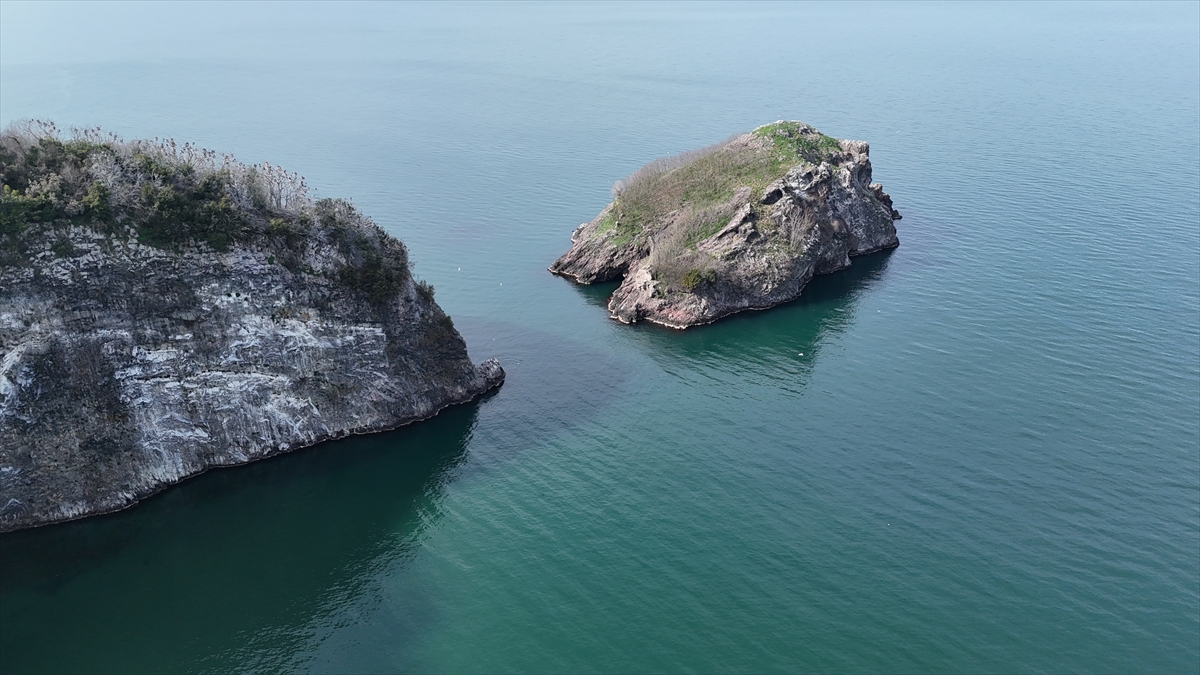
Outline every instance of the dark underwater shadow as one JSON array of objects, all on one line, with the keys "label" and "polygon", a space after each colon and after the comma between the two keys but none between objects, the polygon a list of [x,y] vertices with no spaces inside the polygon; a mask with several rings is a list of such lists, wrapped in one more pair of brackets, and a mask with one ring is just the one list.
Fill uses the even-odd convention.
[{"label": "dark underwater shadow", "polygon": [[620,282],[607,282],[588,285],[583,285],[571,282],[572,287],[590,304],[599,307],[607,312],[607,304],[609,299],[612,294],[620,284]]},{"label": "dark underwater shadow", "polygon": [[549,441],[593,420],[627,395],[629,384],[635,377],[636,363],[616,353],[606,352],[582,341],[510,322],[464,317],[455,322],[466,340],[476,361],[493,356],[498,358],[506,371],[505,383],[480,412],[477,442],[472,444],[471,461],[464,469],[464,477],[486,470],[524,449]]},{"label": "dark underwater shadow", "polygon": [[[234,469],[213,471],[182,483],[124,512],[0,536],[0,670],[7,672],[156,672],[212,670],[280,669],[309,638],[305,626],[337,599],[361,595],[377,569],[413,555],[434,507],[464,461],[480,403],[446,408],[436,418],[386,433],[334,441]],[[415,596],[410,604],[414,630],[427,623],[430,604]]]},{"label": "dark underwater shadow", "polygon": [[[188,480],[122,512],[0,536],[0,672],[62,672],[271,671],[302,669],[313,627],[356,600],[374,593],[379,571],[414,558],[450,482],[483,472],[600,414],[619,397],[633,366],[574,341],[516,324],[463,318],[458,327],[477,354],[499,357],[507,372],[506,384],[482,400],[445,409],[434,418],[390,432],[332,441],[247,465],[212,471]],[[432,590],[400,584],[388,596],[404,595],[399,632],[417,635],[435,622]]]},{"label": "dark underwater shadow", "polygon": [[[701,366],[738,375],[749,375],[791,383],[806,377],[823,344],[831,337],[841,334],[852,324],[858,303],[885,275],[894,249],[853,258],[853,264],[847,269],[813,278],[796,300],[767,309],[747,311],[731,315],[713,323],[680,331],[645,322],[625,327],[628,341],[670,373]],[[606,302],[616,284],[599,286],[574,286],[586,301],[607,311]]]}]

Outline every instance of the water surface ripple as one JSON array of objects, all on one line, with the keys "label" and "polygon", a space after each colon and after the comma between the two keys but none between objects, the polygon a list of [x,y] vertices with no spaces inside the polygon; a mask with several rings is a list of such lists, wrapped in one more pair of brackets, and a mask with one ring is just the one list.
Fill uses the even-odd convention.
[{"label": "water surface ripple", "polygon": [[[105,127],[129,137],[171,136],[300,171],[320,196],[346,196],[403,241],[479,359],[499,356],[510,377],[497,394],[394,433],[344,440],[234,470],[211,472],[119,514],[0,537],[0,672],[1198,672],[1200,664],[1200,5],[1008,5],[227,5],[0,5],[0,122],[29,117]],[[799,301],[683,333],[613,324],[602,306],[612,287],[578,288],[545,272],[576,226],[604,207],[611,183],[652,158],[700,146],[779,118],[801,119],[832,135],[869,140],[876,175],[901,209],[900,248],[813,283]]]}]

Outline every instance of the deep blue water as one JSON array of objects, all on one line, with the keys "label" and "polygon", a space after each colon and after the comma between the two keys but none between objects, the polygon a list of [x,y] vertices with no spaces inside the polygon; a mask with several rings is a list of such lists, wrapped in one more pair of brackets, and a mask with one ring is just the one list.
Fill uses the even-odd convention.
[{"label": "deep blue water", "polygon": [[[347,197],[403,241],[479,360],[497,355],[510,375],[497,395],[393,433],[332,443],[257,464],[203,475],[123,513],[0,537],[0,669],[5,672],[256,671],[321,672],[1200,672],[1200,4],[737,5],[94,5],[0,5],[0,123],[29,118],[110,129],[128,138],[173,137],[301,172],[318,195]],[[800,119],[833,136],[869,140],[875,173],[902,213],[899,248],[812,283],[801,301],[682,333],[610,322],[602,306],[612,287],[578,288],[544,271],[569,245],[569,232],[604,207],[612,183],[653,158],[701,146],[776,119]]]}]

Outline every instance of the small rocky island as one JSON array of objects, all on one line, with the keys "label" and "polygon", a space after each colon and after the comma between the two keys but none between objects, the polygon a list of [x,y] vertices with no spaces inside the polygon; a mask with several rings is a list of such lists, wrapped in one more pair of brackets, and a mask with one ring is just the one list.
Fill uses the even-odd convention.
[{"label": "small rocky island", "polygon": [[893,221],[901,217],[880,185],[872,182],[867,142],[836,140],[800,122],[779,121],[704,149],[653,162],[613,187],[613,200],[597,217],[574,230],[571,249],[549,267],[550,271],[583,284],[622,280],[607,304],[613,318],[628,324],[643,320],[678,329],[704,324],[742,310],[767,308],[797,298],[811,277],[849,267],[850,258],[899,245]]},{"label": "small rocky island", "polygon": [[475,366],[451,320],[436,304],[432,287],[412,278],[406,248],[343,200],[310,200],[301,178],[269,165],[245,166],[229,157],[171,142],[125,142],[94,130],[77,131],[65,141],[51,124],[32,123],[4,131],[0,143],[0,532],[118,510],[208,468],[240,464],[342,436],[386,430],[434,415],[445,406],[466,402],[501,384],[505,374],[494,358]]}]

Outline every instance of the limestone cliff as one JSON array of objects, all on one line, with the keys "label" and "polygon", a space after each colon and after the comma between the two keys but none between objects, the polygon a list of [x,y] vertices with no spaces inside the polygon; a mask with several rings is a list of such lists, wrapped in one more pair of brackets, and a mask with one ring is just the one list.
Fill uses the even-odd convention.
[{"label": "limestone cliff", "polygon": [[810,278],[850,266],[852,257],[899,245],[893,221],[900,218],[889,197],[873,180],[866,142],[832,139],[799,122],[776,122],[705,149],[654,162],[613,187],[614,199],[597,217],[574,230],[571,249],[551,265],[550,271],[585,284],[622,279],[608,304],[612,317],[626,323],[644,320],[679,329],[710,322],[741,310],[765,308],[797,298]]},{"label": "limestone cliff", "polygon": [[248,167],[194,148],[166,143],[127,143],[87,131],[65,142],[45,126],[4,133],[0,160],[4,189],[0,221],[0,532],[121,509],[171,484],[214,467],[239,464],[338,437],[388,429],[433,415],[444,406],[467,401],[502,383],[504,372],[494,359],[474,367],[452,322],[434,301],[432,288],[411,278],[405,247],[343,201],[308,201],[299,178],[269,166]]}]

